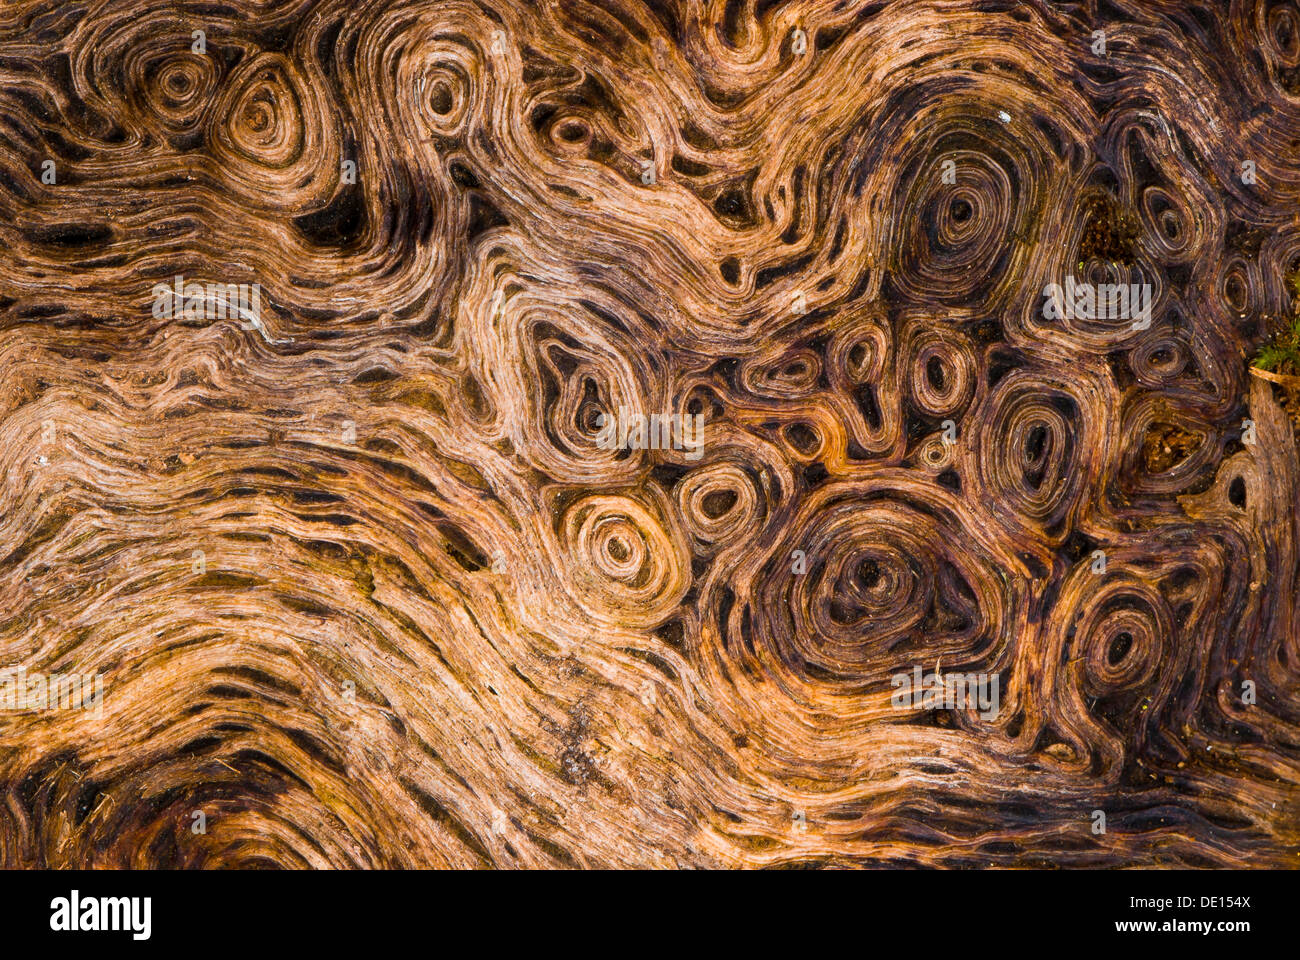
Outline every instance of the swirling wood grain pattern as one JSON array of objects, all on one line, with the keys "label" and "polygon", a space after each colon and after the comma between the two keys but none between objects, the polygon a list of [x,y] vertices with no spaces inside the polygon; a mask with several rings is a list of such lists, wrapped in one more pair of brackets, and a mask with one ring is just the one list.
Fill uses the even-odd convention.
[{"label": "swirling wood grain pattern", "polygon": [[[1300,259],[1300,9],[1274,0],[841,0],[217,0],[8,0],[0,11],[0,426],[6,467],[0,491],[0,666],[103,676],[102,710],[0,711],[0,862],[7,866],[227,866],[1296,865],[1300,831],[1300,632],[1296,438],[1272,386],[1247,374],[1247,357],[1291,304],[1286,281]],[[917,665],[999,677],[999,711],[894,709],[890,678]],[[1045,318],[1043,289],[1069,273],[1092,283],[1151,284],[1153,321]],[[153,287],[175,278],[260,286],[260,323],[156,318]],[[599,417],[622,409],[704,417],[702,452],[602,447]]]}]

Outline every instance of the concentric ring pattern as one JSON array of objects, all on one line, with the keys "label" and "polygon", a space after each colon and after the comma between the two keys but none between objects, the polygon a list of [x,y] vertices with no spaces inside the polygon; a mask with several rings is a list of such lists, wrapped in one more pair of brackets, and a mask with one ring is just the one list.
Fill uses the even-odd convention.
[{"label": "concentric ring pattern", "polygon": [[[1300,490],[1295,434],[1273,388],[1246,370],[1300,269],[1300,8],[1279,0],[402,0],[9,0],[0,11],[0,677],[28,699],[0,707],[0,866],[75,867],[1296,866],[1300,839]],[[900,678],[973,676],[997,702],[899,699]],[[53,702],[54,677],[94,677],[103,693],[78,706]]]}]

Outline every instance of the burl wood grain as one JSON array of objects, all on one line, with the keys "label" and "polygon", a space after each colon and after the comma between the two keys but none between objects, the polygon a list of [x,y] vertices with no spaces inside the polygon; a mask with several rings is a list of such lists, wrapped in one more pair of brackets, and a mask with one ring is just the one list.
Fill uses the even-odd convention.
[{"label": "burl wood grain", "polygon": [[[1246,371],[1300,257],[1300,10],[1291,2],[1153,0],[926,2],[545,0],[212,2],[5,0],[0,18],[0,667],[102,675],[103,709],[0,710],[0,866],[739,867],[778,865],[1297,866],[1300,727],[1296,442],[1274,389]],[[999,711],[895,709],[890,678],[915,666],[998,677]],[[155,317],[153,288],[176,278],[260,286],[260,322]],[[1077,281],[1152,285],[1152,321],[1044,318],[1044,286]],[[702,452],[601,447],[597,417],[620,410],[704,417]]]}]

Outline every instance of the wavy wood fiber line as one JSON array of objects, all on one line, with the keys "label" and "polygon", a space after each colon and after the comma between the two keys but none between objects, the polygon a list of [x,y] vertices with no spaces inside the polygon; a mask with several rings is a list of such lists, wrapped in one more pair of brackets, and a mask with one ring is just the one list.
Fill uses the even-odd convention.
[{"label": "wavy wood fiber line", "polygon": [[[6,866],[321,867],[916,865],[1297,866],[1300,729],[1296,443],[1273,390],[1246,370],[1300,257],[1300,12],[1293,2],[599,0],[10,1],[0,8],[0,442],[0,666],[101,674],[103,710],[0,711],[0,863]],[[1065,277],[1153,285],[1152,322],[1044,318],[1042,288]],[[260,322],[155,318],[152,288],[174,279],[261,285]],[[998,676],[1000,710],[894,708],[891,677],[917,667]],[[604,448],[597,416],[622,409],[704,416],[701,452]]]}]

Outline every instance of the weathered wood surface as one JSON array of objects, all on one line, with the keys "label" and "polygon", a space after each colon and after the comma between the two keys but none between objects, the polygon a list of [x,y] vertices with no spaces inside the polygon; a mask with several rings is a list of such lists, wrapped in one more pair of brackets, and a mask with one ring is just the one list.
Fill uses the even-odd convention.
[{"label": "weathered wood surface", "polygon": [[[0,864],[7,866],[223,866],[1298,865],[1300,760],[1297,456],[1291,425],[1245,363],[1271,315],[1291,308],[1283,280],[1300,258],[1300,13],[1291,2],[683,2],[240,2],[7,0],[0,9],[0,666],[102,677],[101,709],[0,710]],[[1152,284],[1152,320],[1044,318],[1044,287],[1069,275],[1080,282]],[[896,708],[890,678],[917,668],[998,677],[999,710]],[[155,316],[155,283],[259,284],[259,320]],[[609,449],[596,418],[620,411],[704,416],[700,449]]]}]

